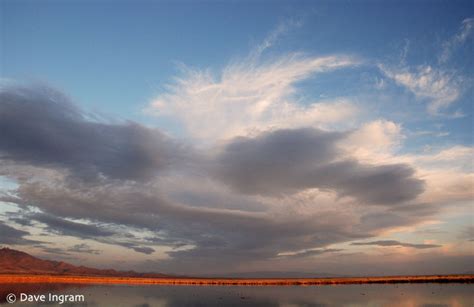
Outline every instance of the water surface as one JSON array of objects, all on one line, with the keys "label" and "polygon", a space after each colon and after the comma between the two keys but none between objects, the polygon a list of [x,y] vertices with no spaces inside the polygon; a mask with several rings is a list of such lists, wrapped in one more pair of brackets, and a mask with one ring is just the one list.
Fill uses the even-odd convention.
[{"label": "water surface", "polygon": [[160,306],[166,307],[187,306],[298,306],[314,307],[319,306],[418,306],[423,307],[474,306],[474,286],[470,284],[403,284],[393,285],[389,284],[305,286],[179,286],[145,285],[134,286],[124,285],[82,285],[40,284],[0,284],[1,303],[11,306],[37,306],[37,303],[18,302],[11,304],[6,303],[5,298],[8,293],[15,293],[18,299],[20,293],[41,294],[84,295],[84,302],[62,304],[50,302],[39,304],[45,306],[131,306],[135,307]]}]

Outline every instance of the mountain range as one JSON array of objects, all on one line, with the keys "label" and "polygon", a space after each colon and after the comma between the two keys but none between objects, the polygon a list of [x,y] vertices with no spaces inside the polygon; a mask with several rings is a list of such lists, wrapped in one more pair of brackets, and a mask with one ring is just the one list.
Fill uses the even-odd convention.
[{"label": "mountain range", "polygon": [[0,248],[0,274],[23,274],[46,275],[62,275],[85,276],[100,276],[123,277],[138,277],[149,278],[170,277],[169,275],[154,273],[141,273],[133,271],[119,271],[112,269],[100,269],[81,266],[76,266],[65,262],[59,261],[45,260],[30,255],[24,252],[8,248]]}]

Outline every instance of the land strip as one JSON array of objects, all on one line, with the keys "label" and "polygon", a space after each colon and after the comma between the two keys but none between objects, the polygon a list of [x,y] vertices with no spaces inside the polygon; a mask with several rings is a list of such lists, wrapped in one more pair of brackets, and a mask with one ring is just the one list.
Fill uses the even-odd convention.
[{"label": "land strip", "polygon": [[219,285],[266,286],[289,285],[325,285],[348,284],[385,284],[408,283],[474,283],[474,275],[436,275],[414,276],[395,276],[373,277],[355,277],[333,278],[193,278],[189,277],[163,278],[104,277],[102,276],[68,276],[46,275],[0,275],[0,283],[61,283],[65,284],[69,283],[80,284],[121,284],[140,285],[145,284],[168,285]]}]

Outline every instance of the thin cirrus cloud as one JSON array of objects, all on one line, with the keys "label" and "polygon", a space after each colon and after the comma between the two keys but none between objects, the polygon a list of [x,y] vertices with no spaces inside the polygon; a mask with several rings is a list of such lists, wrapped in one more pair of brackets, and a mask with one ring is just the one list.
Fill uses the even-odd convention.
[{"label": "thin cirrus cloud", "polygon": [[299,127],[319,125],[327,125],[347,119],[357,113],[357,108],[347,99],[341,98],[330,101],[319,101],[303,105],[297,101],[295,84],[312,76],[335,70],[353,67],[360,62],[354,58],[347,56],[310,57],[299,54],[290,54],[267,62],[248,60],[227,65],[217,77],[208,70],[196,70],[185,68],[182,76],[176,78],[174,83],[168,85],[167,91],[157,96],[148,108],[148,112],[158,116],[168,116],[180,121],[190,135],[202,141],[226,139],[254,131],[260,131],[275,127]]},{"label": "thin cirrus cloud", "polygon": [[[383,74],[411,92],[419,99],[427,102],[427,110],[432,115],[446,115],[446,110],[456,102],[463,94],[469,81],[457,70],[447,65],[454,52],[464,44],[471,38],[474,25],[474,18],[467,18],[462,21],[459,31],[449,39],[443,42],[438,53],[438,63],[432,65],[426,64],[415,66],[410,66],[406,65],[405,60],[407,50],[404,51],[400,65],[394,67],[389,65],[379,64],[378,66]],[[449,115],[451,117],[459,117],[464,116],[459,111]]]},{"label": "thin cirrus cloud", "polygon": [[448,61],[452,55],[454,51],[467,41],[466,40],[472,35],[472,33],[474,26],[474,18],[470,17],[472,18],[467,18],[463,20],[460,28],[457,34],[456,34],[450,39],[444,42],[442,47],[442,51],[439,56],[438,59],[440,63],[444,63]]},{"label": "thin cirrus cloud", "polygon": [[397,68],[390,68],[380,64],[379,67],[386,76],[392,79],[398,84],[406,88],[416,96],[417,98],[428,101],[428,112],[434,115],[439,115],[441,111],[447,108],[451,105],[461,96],[463,79],[453,72],[427,65],[411,68],[407,67]]}]

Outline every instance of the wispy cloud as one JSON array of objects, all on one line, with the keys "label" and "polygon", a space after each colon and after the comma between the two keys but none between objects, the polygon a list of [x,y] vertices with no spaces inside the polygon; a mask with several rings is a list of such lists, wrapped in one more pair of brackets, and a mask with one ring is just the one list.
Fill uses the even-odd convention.
[{"label": "wispy cloud", "polygon": [[255,48],[250,54],[250,59],[254,60],[258,60],[260,56],[264,53],[264,51],[272,47],[281,37],[283,35],[287,33],[291,30],[298,27],[302,26],[304,20],[300,19],[296,19],[292,18],[293,19],[288,19],[282,22],[258,45]]},{"label": "wispy cloud", "polygon": [[400,68],[394,68],[383,65],[378,66],[386,76],[392,79],[398,84],[406,88],[411,92],[419,99],[427,101],[429,114],[439,115],[442,110],[447,108],[457,100],[461,96],[463,79],[459,76],[456,73],[426,65],[419,66],[415,68],[404,67]]},{"label": "wispy cloud", "polygon": [[313,75],[356,65],[357,61],[353,58],[345,56],[309,57],[298,54],[290,54],[266,63],[257,63],[248,62],[229,64],[217,77],[208,71],[187,69],[182,77],[176,78],[176,82],[168,86],[168,91],[159,95],[151,104],[149,109],[157,116],[170,116],[181,121],[192,136],[202,140],[216,140],[268,129],[274,127],[290,127],[315,126],[338,122],[351,117],[356,112],[356,108],[346,99],[337,99],[333,101],[318,101],[307,104],[300,104],[296,95],[296,83]]},{"label": "wispy cloud", "polygon": [[460,46],[465,43],[466,40],[470,37],[473,32],[474,26],[474,18],[467,18],[462,21],[462,24],[458,32],[451,38],[445,41],[442,46],[442,50],[438,58],[440,63],[444,63],[448,61],[452,55],[453,52]]},{"label": "wispy cloud", "polygon": [[409,41],[407,41],[401,53],[399,65],[396,66],[383,64],[378,65],[379,69],[389,78],[393,80],[399,85],[404,87],[416,96],[416,98],[426,102],[428,112],[433,115],[442,115],[452,117],[461,117],[464,115],[458,111],[448,114],[444,111],[461,97],[465,89],[466,79],[455,69],[446,65],[453,52],[462,45],[470,37],[474,27],[474,18],[468,18],[463,20],[459,32],[449,39],[444,42],[438,56],[438,64],[425,64],[414,66],[407,65],[407,57]]},{"label": "wispy cloud", "polygon": [[289,53],[265,59],[262,53],[270,48],[287,32],[302,25],[302,19],[292,18],[280,23],[274,30],[243,59],[233,61],[215,73],[207,69],[195,69],[183,66],[180,75],[174,78],[174,82],[167,85],[166,90],[153,99],[147,110],[157,116],[169,117],[180,122],[192,138],[209,143],[241,135],[256,133],[275,128],[290,128],[310,126],[325,126],[347,120],[354,116],[359,111],[350,100],[344,97],[327,100],[322,99],[310,101],[302,100],[301,95],[297,88],[298,83],[314,76],[339,69],[354,67],[361,62],[356,58],[348,55],[311,56],[300,53]]}]

